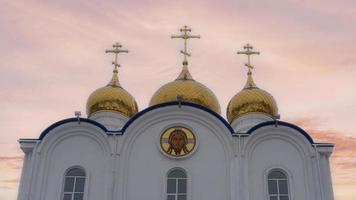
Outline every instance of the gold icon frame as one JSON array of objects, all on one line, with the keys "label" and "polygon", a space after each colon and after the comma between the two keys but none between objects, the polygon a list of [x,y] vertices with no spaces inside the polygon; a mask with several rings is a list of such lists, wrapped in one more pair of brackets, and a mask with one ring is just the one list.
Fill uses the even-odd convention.
[{"label": "gold icon frame", "polygon": [[191,154],[195,149],[197,145],[196,135],[188,128],[181,126],[174,126],[164,130],[160,137],[160,146],[163,153],[171,157],[176,158],[182,158],[187,156]]}]

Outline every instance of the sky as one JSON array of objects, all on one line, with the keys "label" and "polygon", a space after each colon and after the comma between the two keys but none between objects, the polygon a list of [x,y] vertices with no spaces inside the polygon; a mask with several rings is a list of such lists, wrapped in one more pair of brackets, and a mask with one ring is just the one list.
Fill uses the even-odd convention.
[{"label": "sky", "polygon": [[0,6],[0,199],[16,200],[23,155],[17,142],[18,138],[37,138],[43,130],[55,122],[75,115],[73,111],[80,110],[84,116],[87,97],[96,89],[105,85],[110,79],[112,72],[112,55],[105,54],[105,50],[111,48],[112,43],[119,42],[130,52],[118,58],[122,66],[119,70],[121,85],[134,96],[139,105],[140,110],[146,108],[153,93],[162,85],[174,79],[180,71],[182,58],[178,51],[182,48],[182,41],[169,39],[185,24],[193,28],[192,33],[201,35],[201,39],[189,40],[189,50],[192,55],[189,59],[191,73],[195,79],[209,87],[219,99],[224,118],[228,102],[244,85],[246,78],[245,56],[235,54],[247,43],[252,44],[262,54],[251,59],[255,67],[253,71],[256,84],[273,95],[277,102],[282,120],[297,124],[310,133],[317,142],[330,142],[336,145],[331,160],[334,193],[337,200],[348,200],[355,199],[356,177],[356,44],[356,1],[352,0],[252,0],[190,1],[140,0],[114,1],[84,0],[38,1],[1,0]]}]

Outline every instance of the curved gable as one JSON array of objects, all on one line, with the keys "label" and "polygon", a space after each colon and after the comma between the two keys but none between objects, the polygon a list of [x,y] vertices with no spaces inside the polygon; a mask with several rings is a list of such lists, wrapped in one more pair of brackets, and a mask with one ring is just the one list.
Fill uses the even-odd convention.
[{"label": "curved gable", "polygon": [[[107,128],[98,122],[90,119],[88,118],[80,118],[80,123],[88,123],[90,124],[98,127],[107,133],[119,133],[124,134],[125,130],[136,120],[144,115],[149,112],[163,107],[174,106],[180,106],[178,105],[194,107],[198,109],[203,110],[217,118],[220,121],[224,124],[229,131],[230,131],[232,135],[234,132],[233,128],[230,125],[222,116],[208,108],[194,103],[173,101],[175,102],[171,102],[159,104],[152,106],[149,107],[139,112],[132,117],[123,127],[120,131],[111,131],[107,130]],[[69,118],[57,122],[51,125],[42,132],[39,137],[39,140],[41,140],[52,130],[64,124],[73,122],[77,122],[79,120],[76,118]]]},{"label": "curved gable", "polygon": [[172,101],[174,102],[169,102],[155,105],[147,108],[139,112],[131,118],[130,119],[123,127],[121,131],[124,134],[126,130],[133,122],[147,113],[147,112],[164,107],[173,106],[180,106],[178,105],[193,107],[198,109],[203,110],[217,118],[218,120],[222,122],[231,133],[232,135],[234,132],[234,131],[232,127],[230,125],[222,116],[208,108],[194,103],[188,102],[184,102]]},{"label": "curved gable", "polygon": [[252,134],[258,129],[269,126],[275,126],[277,122],[278,127],[279,126],[284,126],[295,130],[299,133],[303,135],[310,143],[311,144],[315,144],[315,143],[310,135],[305,131],[301,128],[293,124],[287,122],[281,121],[275,122],[277,121],[269,121],[265,122],[258,124],[247,131],[247,134]]},{"label": "curved gable", "polygon": [[[78,118],[69,118],[57,122],[53,124],[47,128],[40,134],[39,139],[40,140],[42,140],[49,132],[57,127],[61,126],[61,125],[73,122],[78,122]],[[86,118],[80,118],[80,123],[88,123],[98,127],[104,131],[104,132],[108,132],[108,130],[101,124],[93,120]]]}]

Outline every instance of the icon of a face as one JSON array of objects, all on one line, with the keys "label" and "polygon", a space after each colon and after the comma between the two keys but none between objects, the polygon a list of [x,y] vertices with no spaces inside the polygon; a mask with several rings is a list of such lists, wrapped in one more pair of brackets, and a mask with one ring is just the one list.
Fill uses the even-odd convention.
[{"label": "icon of a face", "polygon": [[170,138],[169,136],[169,141],[170,149],[173,149],[175,153],[175,154],[180,155],[182,150],[185,150],[188,140],[186,134],[181,130],[177,129],[172,132]]}]

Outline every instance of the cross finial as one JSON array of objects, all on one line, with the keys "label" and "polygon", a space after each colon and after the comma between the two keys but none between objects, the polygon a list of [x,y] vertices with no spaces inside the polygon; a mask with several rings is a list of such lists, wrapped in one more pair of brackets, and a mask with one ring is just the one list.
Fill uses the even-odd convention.
[{"label": "cross finial", "polygon": [[183,65],[187,65],[188,64],[187,57],[192,55],[187,51],[187,40],[193,38],[200,38],[200,35],[190,35],[189,33],[191,32],[191,28],[185,25],[179,31],[183,33],[180,35],[172,35],[171,37],[172,39],[176,38],[180,38],[184,40],[184,50],[181,50],[180,53],[181,53],[185,56],[184,57]]},{"label": "cross finial", "polygon": [[112,47],[114,48],[111,50],[106,50],[105,53],[114,53],[115,55],[115,60],[111,63],[113,64],[115,68],[114,67],[114,72],[117,72],[117,68],[121,66],[118,63],[118,54],[121,53],[128,53],[128,50],[124,50],[120,48],[122,48],[122,45],[117,42],[118,43],[115,43]]},{"label": "cross finial", "polygon": [[244,51],[238,51],[237,54],[243,54],[247,55],[248,59],[247,63],[245,63],[245,66],[247,66],[249,71],[249,73],[251,73],[251,69],[253,69],[253,65],[251,65],[250,56],[253,55],[258,55],[261,53],[257,51],[253,51],[252,49],[254,48],[248,43],[243,47],[246,50]]}]

